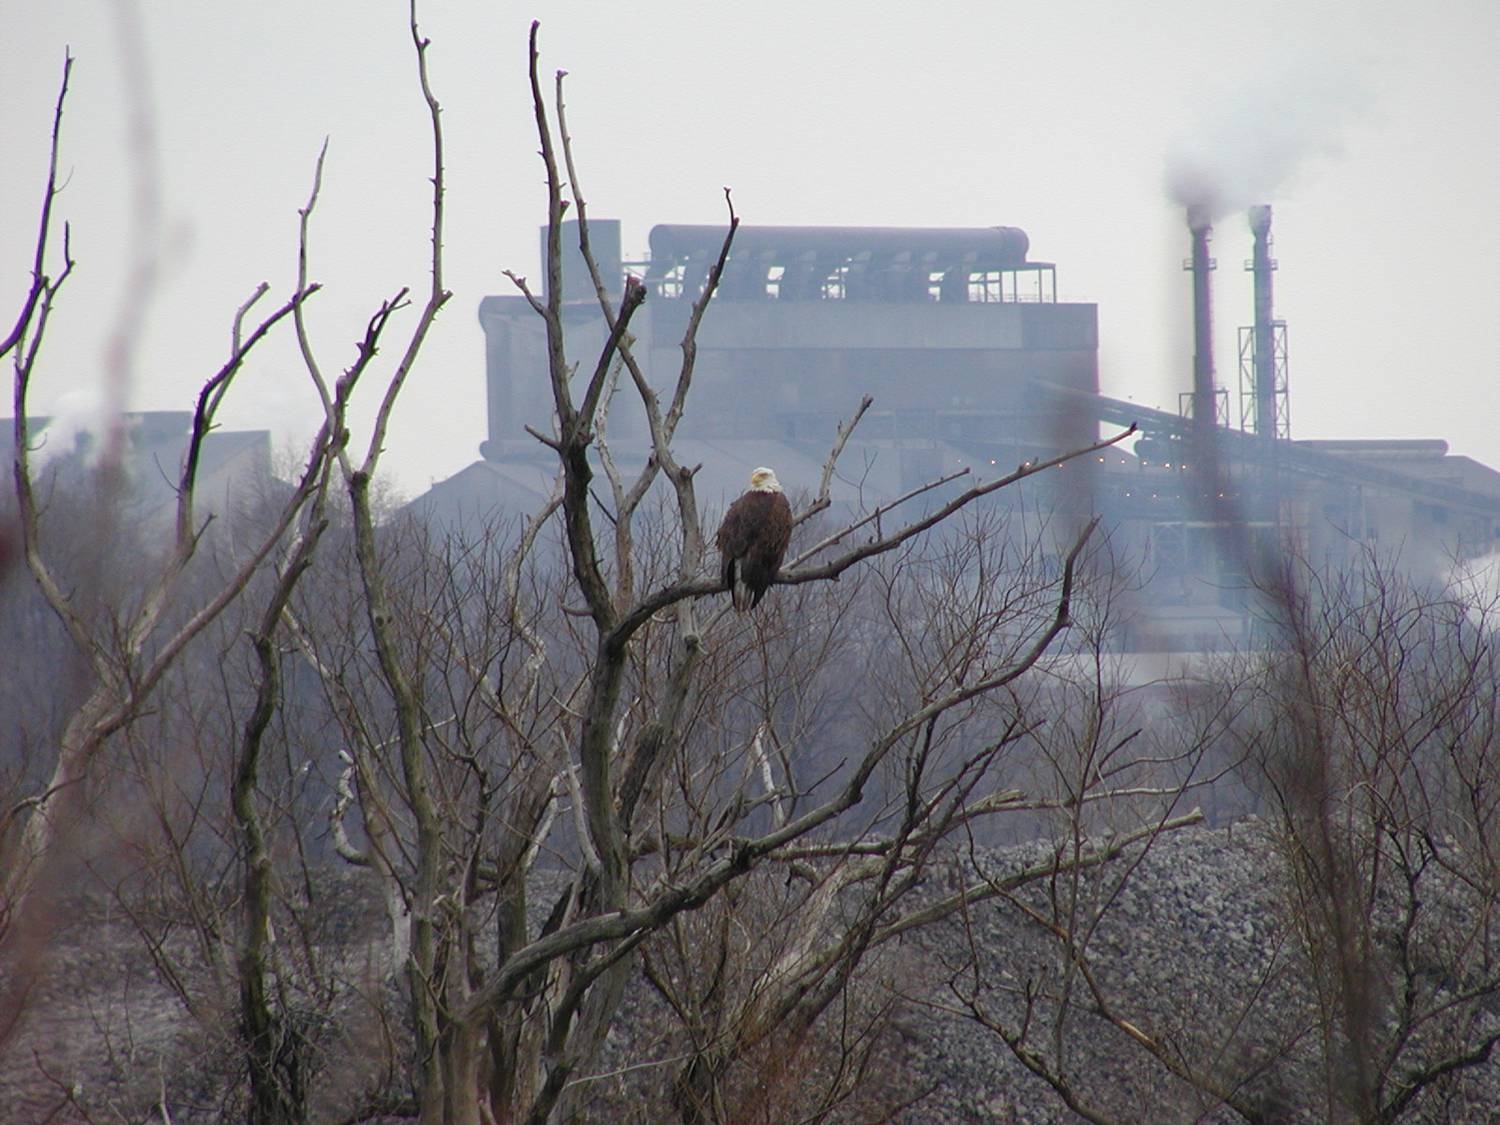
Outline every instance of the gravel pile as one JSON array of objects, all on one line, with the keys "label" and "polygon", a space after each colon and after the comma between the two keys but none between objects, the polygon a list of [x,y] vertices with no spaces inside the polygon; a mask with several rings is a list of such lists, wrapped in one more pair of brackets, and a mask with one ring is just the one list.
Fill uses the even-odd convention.
[{"label": "gravel pile", "polygon": [[[1225,828],[1194,827],[1164,835],[1132,866],[1120,860],[1093,874],[1080,889],[1086,916],[1109,903],[1087,945],[1089,965],[1112,1014],[1167,1048],[1172,1058],[1214,1078],[1263,1121],[1320,1122],[1328,1120],[1322,1047],[1302,944],[1293,925],[1292,899],[1268,825],[1249,817]],[[955,1010],[974,1006],[1009,1035],[1027,1026],[1026,1043],[1056,1067],[1054,1031],[1066,962],[1059,942],[1012,904],[989,903],[961,922],[924,933],[912,961],[924,968],[924,984],[900,1021],[904,1057],[920,1085],[934,1091],[900,1118],[908,1122],[950,1121],[1039,1123],[1079,1121],[1055,1090],[1020,1063],[996,1031]],[[1244,1118],[1170,1073],[1121,1027],[1098,1016],[1087,985],[1075,976],[1071,983],[1074,1002],[1062,1030],[1064,1073],[1079,1102],[1116,1121],[1154,1123],[1240,1121]],[[1404,1122],[1483,1122],[1500,1121],[1500,1062],[1490,1061],[1454,1074],[1406,1107]],[[982,862],[992,876],[1003,876],[1038,860],[1038,849],[1027,847],[989,854]],[[1032,884],[1021,899],[1042,917],[1051,916],[1054,893],[1067,903],[1068,888]],[[1493,1003],[1468,1030],[1471,1040],[1500,1028]],[[978,962],[980,979],[958,967]]]},{"label": "gravel pile", "polygon": [[[1227,827],[1183,828],[1087,873],[1075,886],[1064,880],[1031,882],[1013,901],[991,900],[886,947],[870,967],[896,995],[869,1082],[871,1093],[830,1118],[847,1121],[1043,1123],[1081,1121],[1053,1088],[1025,1067],[1001,1037],[1025,1032],[1024,1047],[1057,1068],[1059,995],[1072,997],[1060,1032],[1062,1072],[1077,1102],[1122,1123],[1228,1122],[1242,1119],[1171,1072],[1141,1046],[1140,1037],[1160,1044],[1176,1064],[1209,1074],[1265,1122],[1318,1122],[1328,1120],[1317,1009],[1273,835],[1266,824],[1250,817]],[[62,930],[20,1030],[0,1059],[0,1121],[57,1111],[56,1120],[148,1120],[161,1091],[168,1091],[177,1122],[213,1119],[214,1091],[182,1085],[189,1071],[229,1079],[235,1068],[232,1036],[211,1044],[155,975],[135,929],[118,918],[98,917]],[[1489,1060],[1449,1076],[1407,1107],[1402,1121],[1477,1122],[1500,1120],[1500,1063]],[[1087,940],[1087,964],[1116,1021],[1100,1016],[1085,978],[1039,921],[1077,896],[1079,920],[1098,918]],[[383,927],[377,902],[351,903],[336,941],[350,964],[368,962]],[[623,1062],[661,1048],[632,1042],[637,1020],[656,1002],[645,989],[627,1000],[606,1052]],[[979,873],[997,880],[1043,863],[1051,852],[1036,844],[982,853]],[[1465,929],[1458,895],[1435,911],[1434,932],[1413,934],[1432,953],[1433,973],[1443,973],[1445,935]],[[1469,1040],[1500,1023],[1493,1003],[1472,1013]],[[932,879],[936,897],[970,874],[950,871]],[[1470,982],[1441,979],[1434,997],[1454,996]],[[1400,939],[1394,926],[1382,940]]]}]

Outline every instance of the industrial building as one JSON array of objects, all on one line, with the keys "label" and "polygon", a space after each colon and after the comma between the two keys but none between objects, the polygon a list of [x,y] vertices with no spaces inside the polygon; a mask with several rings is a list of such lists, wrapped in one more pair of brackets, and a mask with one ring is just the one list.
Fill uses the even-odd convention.
[{"label": "industrial building", "polygon": [[[1096,306],[1057,302],[1054,265],[1029,259],[1027,235],[1015,228],[917,229],[745,227],[738,232],[717,297],[701,327],[690,406],[679,433],[679,460],[705,465],[698,489],[708,504],[739,494],[753,466],[772,463],[785,482],[815,482],[838,424],[853,413],[865,394],[875,399],[844,459],[850,478],[838,499],[851,505],[892,496],[962,465],[1005,465],[1093,440],[1097,426],[1066,404],[1031,390],[1035,379],[1091,397],[1098,391],[1098,335]],[[478,314],[485,333],[488,431],[480,462],[435,488],[422,506],[467,519],[497,506],[517,508],[546,494],[554,467],[549,454],[523,427],[544,424],[552,413],[543,326],[524,296],[485,297]],[[605,277],[615,285],[628,267],[645,278],[650,296],[633,321],[636,354],[657,386],[669,386],[676,377],[689,310],[722,246],[724,228],[663,225],[652,230],[649,262],[621,263],[618,223],[591,222],[591,243]],[[563,308],[572,359],[596,355],[604,333],[592,287],[571,231],[564,237]],[[607,439],[617,451],[645,450],[645,421],[632,392],[618,395],[608,417]]]},{"label": "industrial building", "polygon": [[[187,453],[194,417],[191,411],[127,411],[119,417],[119,468],[129,486],[129,521],[158,531],[173,528],[178,504],[177,475]],[[233,430],[214,428],[203,437],[196,469],[195,508],[200,515],[211,515],[222,527],[265,496],[272,474],[272,442],[269,430]],[[43,416],[28,416],[32,472],[39,478],[47,472],[62,472],[63,478],[81,483],[96,466],[106,441],[97,420],[62,419]],[[14,418],[0,418],[0,460],[10,464],[14,456]]]},{"label": "industrial building", "polygon": [[[743,227],[737,233],[714,301],[700,329],[690,404],[676,443],[679,462],[702,465],[698,494],[707,509],[739,493],[752,466],[770,463],[785,482],[815,482],[837,427],[868,393],[875,401],[844,454],[835,500],[851,510],[890,499],[942,474],[966,467],[985,477],[1091,442],[1132,423],[1140,436],[1025,486],[1032,502],[1070,517],[1102,513],[1118,550],[1140,563],[1152,627],[1129,641],[1143,647],[1203,649],[1244,642],[1253,628],[1246,567],[1255,544],[1287,546],[1316,566],[1343,566],[1367,548],[1401,550],[1403,566],[1435,576],[1455,559],[1489,554],[1500,536],[1500,472],[1448,452],[1444,441],[1304,441],[1291,438],[1287,330],[1272,300],[1271,208],[1259,207],[1249,215],[1247,268],[1255,272],[1253,322],[1240,330],[1238,384],[1233,395],[1215,373],[1210,310],[1212,229],[1205,213],[1189,212],[1187,228],[1196,349],[1178,410],[1153,410],[1099,395],[1097,307],[1057,300],[1056,265],[1031,259],[1028,235],[1014,227],[956,229]],[[458,523],[531,508],[551,489],[553,455],[523,429],[552,417],[543,324],[524,295],[485,297],[478,312],[485,333],[488,431],[479,462],[425,494],[413,507],[431,517]],[[722,248],[722,227],[663,225],[653,228],[646,262],[623,262],[617,222],[591,222],[591,245],[606,282],[615,289],[627,270],[645,279],[650,296],[632,323],[636,355],[658,389],[675,381],[689,311]],[[571,359],[590,361],[604,338],[593,288],[571,230],[564,235],[563,304]],[[627,385],[608,414],[605,439],[618,459],[640,462],[649,446],[638,401]]]}]

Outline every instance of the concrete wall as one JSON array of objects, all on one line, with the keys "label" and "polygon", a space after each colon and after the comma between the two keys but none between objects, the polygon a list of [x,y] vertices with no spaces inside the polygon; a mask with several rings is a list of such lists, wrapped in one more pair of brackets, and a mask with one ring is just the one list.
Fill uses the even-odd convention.
[{"label": "concrete wall", "polygon": [[[985,304],[723,301],[711,305],[699,334],[694,386],[683,436],[796,439],[812,429],[825,444],[833,424],[851,413],[866,393],[876,400],[870,420],[892,435],[1023,447],[1033,455],[1094,440],[1098,426],[1090,417],[1068,416],[1025,393],[1028,378],[1043,378],[1076,390],[1098,393],[1097,311],[1094,305],[989,303]],[[523,424],[545,429],[552,415],[541,318],[520,298],[486,298],[479,317],[486,333],[486,369],[489,434],[485,457],[508,457],[526,437]],[[665,392],[676,383],[689,307],[688,301],[652,298],[636,316],[637,353],[654,385]],[[586,380],[604,338],[596,308],[582,302],[569,308],[569,359],[580,365],[579,380]],[[632,391],[620,395],[608,422],[612,440],[645,440],[644,422]]]}]

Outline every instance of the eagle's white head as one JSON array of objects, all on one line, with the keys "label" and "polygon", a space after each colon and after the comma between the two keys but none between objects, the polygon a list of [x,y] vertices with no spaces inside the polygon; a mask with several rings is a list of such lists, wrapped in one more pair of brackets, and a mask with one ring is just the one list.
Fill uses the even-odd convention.
[{"label": "eagle's white head", "polygon": [[751,491],[774,493],[779,493],[783,491],[781,486],[773,470],[766,467],[758,467],[750,474],[750,481]]}]

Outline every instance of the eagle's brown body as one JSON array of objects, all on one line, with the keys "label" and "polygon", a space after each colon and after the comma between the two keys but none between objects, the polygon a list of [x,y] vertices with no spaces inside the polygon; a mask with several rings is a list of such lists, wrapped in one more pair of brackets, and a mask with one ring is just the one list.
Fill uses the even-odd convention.
[{"label": "eagle's brown body", "polygon": [[716,536],[721,555],[721,581],[730,590],[736,610],[744,612],[757,606],[776,577],[791,535],[792,516],[789,504],[773,473],[767,469],[757,469],[751,476],[752,487],[732,503],[725,515]]}]

